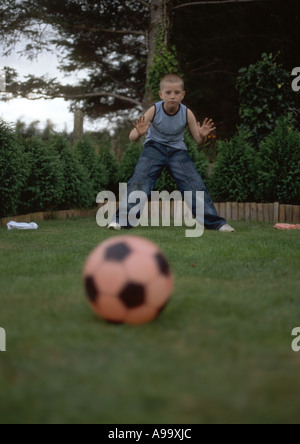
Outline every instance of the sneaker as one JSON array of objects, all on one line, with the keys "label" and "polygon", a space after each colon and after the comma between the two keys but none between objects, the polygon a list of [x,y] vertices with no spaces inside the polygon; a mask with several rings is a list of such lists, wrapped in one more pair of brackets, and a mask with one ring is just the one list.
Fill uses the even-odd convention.
[{"label": "sneaker", "polygon": [[223,232],[235,232],[234,228],[229,225],[230,224],[226,224],[222,226],[218,231]]},{"label": "sneaker", "polygon": [[109,226],[108,227],[109,230],[114,230],[119,231],[121,230],[121,226],[116,222],[111,222]]}]

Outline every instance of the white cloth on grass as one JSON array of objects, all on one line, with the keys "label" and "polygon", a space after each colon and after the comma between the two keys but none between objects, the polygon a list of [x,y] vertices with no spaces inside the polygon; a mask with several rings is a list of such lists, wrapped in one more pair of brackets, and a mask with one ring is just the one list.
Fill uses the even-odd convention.
[{"label": "white cloth on grass", "polygon": [[18,229],[21,230],[33,230],[38,229],[38,225],[35,223],[20,223],[13,221],[11,221],[7,223],[7,226],[8,230]]}]

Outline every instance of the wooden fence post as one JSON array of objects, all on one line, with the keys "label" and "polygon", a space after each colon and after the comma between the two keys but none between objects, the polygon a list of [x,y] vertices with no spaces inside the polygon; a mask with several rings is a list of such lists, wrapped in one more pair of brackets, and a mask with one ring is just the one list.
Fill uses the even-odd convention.
[{"label": "wooden fence post", "polygon": [[274,204],[268,204],[268,205],[269,221],[271,222],[275,222],[276,220],[275,221],[274,210]]},{"label": "wooden fence post", "polygon": [[293,223],[300,223],[300,206],[293,206]]},{"label": "wooden fence post", "polygon": [[259,203],[258,205],[257,203],[257,219],[259,222],[263,222],[264,218],[263,220],[263,204]]},{"label": "wooden fence post", "polygon": [[251,203],[245,203],[245,221],[247,222],[251,220]]},{"label": "wooden fence post", "polygon": [[245,204],[243,203],[239,203],[238,206],[238,210],[239,220],[245,220]]},{"label": "wooden fence post", "polygon": [[269,216],[269,205],[267,204],[263,204],[263,218],[264,222],[268,222],[270,221]]},{"label": "wooden fence post", "polygon": [[226,218],[226,204],[224,203],[220,203],[220,216],[224,218]]},{"label": "wooden fence post", "polygon": [[251,203],[251,220],[257,222],[258,218],[257,205],[256,203]]},{"label": "wooden fence post", "polygon": [[233,204],[232,202],[232,220],[236,221],[239,220],[239,207],[238,203],[234,202]]},{"label": "wooden fence post", "polygon": [[232,218],[232,203],[230,202],[226,202],[225,207],[226,205],[226,218],[227,220],[231,220]]},{"label": "wooden fence post", "polygon": [[290,223],[292,222],[293,218],[293,206],[291,205],[286,205],[286,218],[285,222]]},{"label": "wooden fence post", "polygon": [[279,222],[284,223],[286,221],[286,217],[285,213],[286,209],[286,205],[279,205]]},{"label": "wooden fence post", "polygon": [[277,202],[276,201],[273,205],[273,222],[279,222],[279,203]]}]

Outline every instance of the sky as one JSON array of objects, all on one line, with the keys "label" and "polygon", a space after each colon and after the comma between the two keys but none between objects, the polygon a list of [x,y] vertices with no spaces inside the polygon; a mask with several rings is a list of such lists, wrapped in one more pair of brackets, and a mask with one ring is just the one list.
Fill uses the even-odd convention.
[{"label": "sky", "polygon": [[[62,99],[44,100],[13,99],[7,102],[0,101],[0,118],[9,123],[16,123],[17,120],[21,120],[27,124],[37,121],[40,121],[39,128],[45,128],[48,119],[52,121],[56,131],[64,131],[73,132],[74,118],[73,114],[69,112],[69,102]],[[30,61],[19,54],[21,47],[19,45],[9,57],[0,57],[0,70],[6,66],[15,69],[18,73],[21,80],[24,75],[32,74],[39,76],[47,74],[49,78],[58,77],[58,79],[64,79],[64,75],[56,68],[59,64],[58,57],[54,54],[40,54],[37,60]],[[84,125],[84,130],[100,130],[107,127],[107,122],[104,118],[92,122],[85,118]],[[77,77],[67,79],[66,83],[76,82]],[[0,45],[0,56],[2,53],[2,49]]]}]

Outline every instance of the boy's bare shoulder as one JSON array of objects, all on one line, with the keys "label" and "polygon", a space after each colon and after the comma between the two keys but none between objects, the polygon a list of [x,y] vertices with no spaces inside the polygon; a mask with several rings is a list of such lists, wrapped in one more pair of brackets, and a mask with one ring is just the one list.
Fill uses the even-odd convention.
[{"label": "boy's bare shoulder", "polygon": [[191,109],[189,107],[187,110],[188,120],[192,119],[196,119],[195,115]]},{"label": "boy's bare shoulder", "polygon": [[187,111],[188,123],[190,123],[196,121],[196,118],[193,112],[188,108],[187,107]]},{"label": "boy's bare shoulder", "polygon": [[148,121],[152,121],[154,117],[156,108],[154,104],[153,106],[151,106],[145,114],[145,119]]}]

